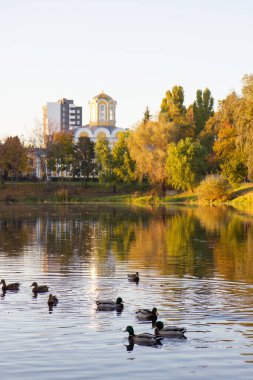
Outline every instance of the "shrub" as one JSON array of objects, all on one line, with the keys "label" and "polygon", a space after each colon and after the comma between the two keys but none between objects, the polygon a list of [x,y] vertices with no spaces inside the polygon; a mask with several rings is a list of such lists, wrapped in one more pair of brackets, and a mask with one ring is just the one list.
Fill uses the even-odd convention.
[{"label": "shrub", "polygon": [[68,189],[60,189],[56,192],[55,196],[56,198],[56,201],[60,203],[64,203],[68,202],[69,198],[69,194]]},{"label": "shrub", "polygon": [[227,199],[228,197],[228,193],[229,187],[228,182],[225,178],[220,175],[209,175],[201,182],[196,191],[198,198],[203,201],[207,201],[211,202],[216,201],[223,201]]}]

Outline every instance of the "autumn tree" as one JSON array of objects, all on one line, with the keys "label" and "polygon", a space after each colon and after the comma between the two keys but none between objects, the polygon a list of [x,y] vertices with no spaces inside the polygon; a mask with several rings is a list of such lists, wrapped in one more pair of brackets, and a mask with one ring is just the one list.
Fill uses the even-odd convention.
[{"label": "autumn tree", "polygon": [[160,121],[151,121],[145,124],[141,123],[134,130],[129,133],[128,145],[131,158],[136,162],[136,173],[141,180],[144,178],[148,177],[150,182],[154,184],[161,184],[163,192],[164,192],[167,181],[167,175],[165,167],[167,156],[168,134],[168,127],[166,122]]},{"label": "autumn tree", "polygon": [[73,156],[73,139],[71,134],[64,132],[59,132],[54,134],[48,138],[46,150],[47,150],[47,163],[49,171],[57,173],[57,177],[59,178],[64,175],[64,172],[68,173],[72,172],[71,171]]},{"label": "autumn tree", "polygon": [[192,115],[189,111],[188,113],[184,104],[184,89],[180,86],[174,86],[171,91],[169,89],[166,93],[166,97],[162,100],[160,113],[159,116],[159,121],[167,123],[168,131],[168,141],[176,143],[185,138],[194,136],[194,130],[193,125],[194,123]]},{"label": "autumn tree", "polygon": [[17,136],[13,137],[8,137],[5,141],[0,148],[0,172],[3,179],[9,176],[17,178],[16,177],[24,172],[27,167],[27,154],[26,149]]},{"label": "autumn tree", "polygon": [[242,97],[239,102],[239,105],[237,109],[236,119],[236,123],[238,135],[237,139],[238,149],[242,151],[245,157],[245,164],[247,165],[248,173],[248,177],[253,180],[253,122],[253,75],[245,75],[243,79]]},{"label": "autumn tree", "polygon": [[166,93],[166,95],[163,99],[161,104],[161,108],[160,115],[168,121],[172,121],[179,118],[184,115],[185,115],[186,111],[186,109],[184,105],[184,91],[182,86],[174,86],[171,91],[169,89]]},{"label": "autumn tree", "polygon": [[170,143],[168,147],[168,155],[166,163],[166,170],[168,178],[168,183],[172,185],[175,189],[180,190],[180,189],[185,190],[187,189],[192,191],[194,187],[198,184],[200,180],[203,175],[205,169],[204,152],[202,147],[198,141],[194,141],[189,138],[184,139],[186,140],[180,140],[179,144]]},{"label": "autumn tree", "polygon": [[243,140],[243,135],[241,136],[239,132],[240,120],[240,109],[242,101],[233,91],[232,93],[219,103],[218,111],[215,116],[218,125],[216,138],[213,145],[213,150],[215,154],[217,162],[219,163],[222,174],[226,177],[231,185],[235,186],[242,182],[247,177],[246,153],[243,148],[244,144],[239,143]]}]

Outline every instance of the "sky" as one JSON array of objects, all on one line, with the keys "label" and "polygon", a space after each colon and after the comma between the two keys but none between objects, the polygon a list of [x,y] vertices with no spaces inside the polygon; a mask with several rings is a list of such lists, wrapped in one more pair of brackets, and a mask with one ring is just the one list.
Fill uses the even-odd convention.
[{"label": "sky", "polygon": [[83,107],[83,125],[89,122],[88,101],[102,90],[117,101],[116,121],[117,127],[132,128],[143,116],[144,110],[148,105],[153,116],[157,114],[166,91],[176,85],[184,86],[185,104],[190,105],[194,100],[197,89],[209,88],[216,102],[226,97],[229,92],[234,90],[240,94],[243,75],[253,73],[253,1],[249,0],[117,0],[0,0],[0,140],[17,135],[27,141],[36,125],[42,121],[42,107],[44,103],[64,98],[73,99],[75,104]]}]

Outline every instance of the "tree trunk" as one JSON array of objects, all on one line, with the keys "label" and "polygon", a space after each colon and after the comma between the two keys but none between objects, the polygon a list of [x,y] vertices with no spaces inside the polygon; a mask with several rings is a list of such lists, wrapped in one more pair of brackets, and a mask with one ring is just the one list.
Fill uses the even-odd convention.
[{"label": "tree trunk", "polygon": [[166,184],[164,179],[162,182],[162,195],[165,196],[166,188]]}]

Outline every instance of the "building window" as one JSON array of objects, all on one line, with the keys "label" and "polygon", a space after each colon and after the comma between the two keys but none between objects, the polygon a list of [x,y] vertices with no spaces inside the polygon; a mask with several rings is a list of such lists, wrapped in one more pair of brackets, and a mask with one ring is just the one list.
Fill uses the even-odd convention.
[{"label": "building window", "polygon": [[80,115],[77,115],[77,119],[80,120]]},{"label": "building window", "polygon": [[105,105],[100,105],[99,112],[99,120],[101,121],[105,121]]},{"label": "building window", "polygon": [[77,110],[77,114],[80,114],[80,110]]},{"label": "building window", "polygon": [[112,111],[114,111],[112,103],[110,106],[109,113],[109,118],[110,120],[114,120],[114,112]]}]

